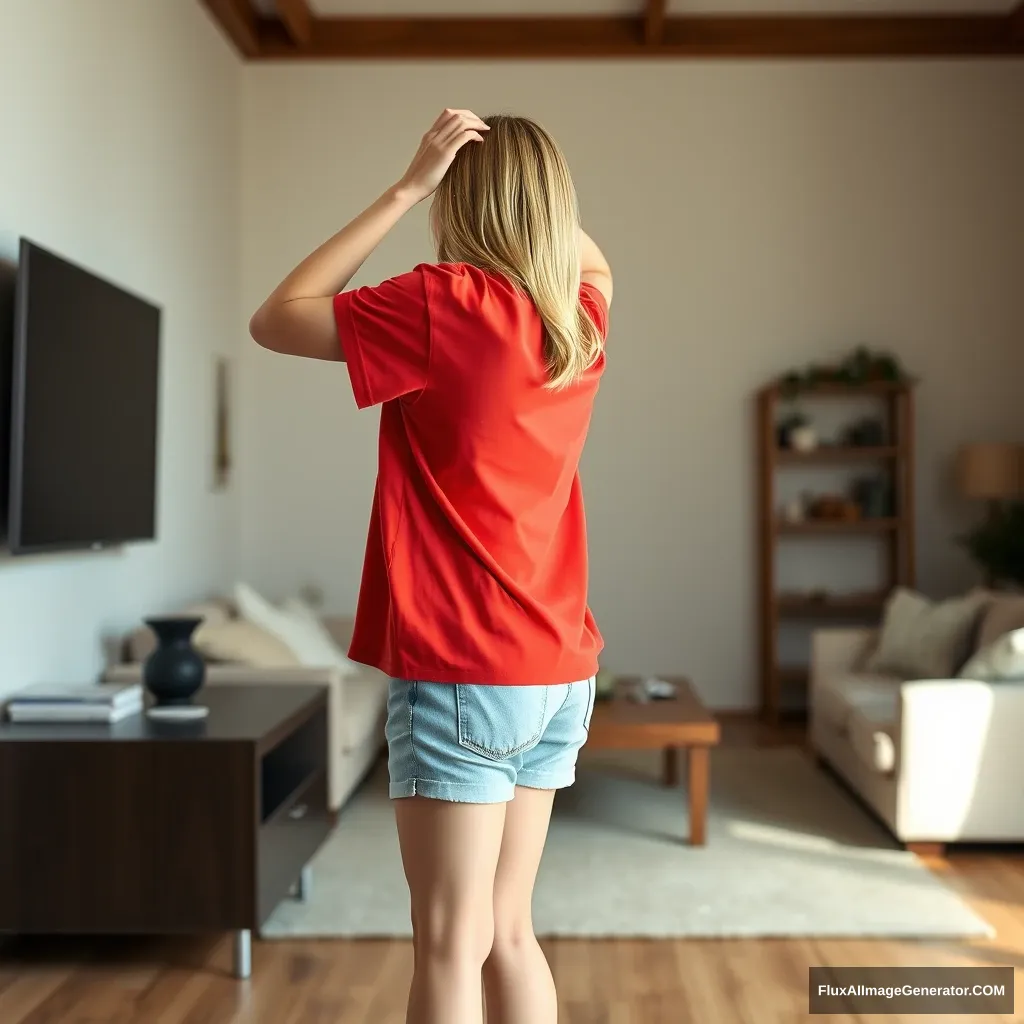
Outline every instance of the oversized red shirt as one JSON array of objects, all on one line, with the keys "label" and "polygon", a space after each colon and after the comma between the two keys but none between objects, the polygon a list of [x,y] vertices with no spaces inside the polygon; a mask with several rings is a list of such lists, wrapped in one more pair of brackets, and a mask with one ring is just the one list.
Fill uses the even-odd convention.
[{"label": "oversized red shirt", "polygon": [[[337,327],[358,408],[381,404],[378,471],[350,657],[400,679],[501,684],[557,684],[593,676],[603,642],[587,604],[588,562],[584,507],[578,468],[604,363],[604,353],[579,382],[559,392],[545,387],[543,325],[530,299],[501,275],[463,264],[424,265],[384,283],[339,294],[334,301]],[[585,284],[581,293],[585,309],[605,336],[608,308],[599,291]]]}]

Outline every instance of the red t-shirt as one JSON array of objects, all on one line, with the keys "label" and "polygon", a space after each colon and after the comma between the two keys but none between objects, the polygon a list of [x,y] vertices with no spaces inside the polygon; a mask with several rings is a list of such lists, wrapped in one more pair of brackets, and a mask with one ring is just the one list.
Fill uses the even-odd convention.
[{"label": "red t-shirt", "polygon": [[[542,323],[530,299],[501,275],[463,264],[424,265],[375,287],[364,287],[335,296],[335,317],[358,408],[381,404],[378,471],[350,657],[400,679],[501,684],[559,684],[594,675],[603,641],[587,605],[588,565],[584,510],[578,467],[604,362],[604,353],[579,382],[560,392],[545,388]],[[607,306],[599,291],[584,284],[581,299],[604,337],[607,329]]]}]

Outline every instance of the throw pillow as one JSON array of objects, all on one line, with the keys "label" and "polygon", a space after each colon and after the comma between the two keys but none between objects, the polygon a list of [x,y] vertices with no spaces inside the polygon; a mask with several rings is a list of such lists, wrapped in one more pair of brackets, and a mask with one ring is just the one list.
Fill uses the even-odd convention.
[{"label": "throw pillow", "polygon": [[359,670],[343,655],[321,624],[312,625],[305,616],[294,611],[274,605],[247,584],[237,583],[233,591],[240,617],[269,632],[289,648],[301,664],[308,667],[328,667],[337,669],[344,675],[350,675]]},{"label": "throw pillow", "polygon": [[993,592],[991,601],[980,620],[977,641],[977,646],[979,651],[989,646],[1007,634],[1015,630],[1024,628],[1024,594]]},{"label": "throw pillow", "polygon": [[293,597],[286,600],[284,606],[286,611],[303,621],[311,631],[317,635],[323,644],[330,646],[336,653],[336,665],[340,670],[343,677],[357,675],[362,671],[359,665],[349,660],[335,638],[325,625],[321,617],[314,608],[301,598]]},{"label": "throw pillow", "polygon": [[977,618],[989,598],[984,591],[976,591],[955,599],[934,602],[910,589],[897,588],[887,602],[878,646],[869,658],[866,667],[867,672],[896,675],[906,679],[940,679],[952,677],[967,657],[968,647]]},{"label": "throw pillow", "polygon": [[194,635],[194,645],[204,657],[211,661],[264,669],[299,667],[301,663],[290,648],[271,633],[244,619],[237,619],[218,623],[203,623]]},{"label": "throw pillow", "polygon": [[958,674],[962,678],[985,681],[1024,681],[1024,627],[1007,633],[975,654],[964,666]]}]

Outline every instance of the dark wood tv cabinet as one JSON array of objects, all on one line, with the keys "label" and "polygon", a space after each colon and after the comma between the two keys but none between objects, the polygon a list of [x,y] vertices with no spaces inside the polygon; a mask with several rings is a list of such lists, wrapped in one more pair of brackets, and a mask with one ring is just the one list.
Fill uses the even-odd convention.
[{"label": "dark wood tv cabinet", "polygon": [[279,902],[293,894],[305,899],[309,884],[308,863],[332,827],[327,802],[327,701],[325,688],[296,685],[215,685],[203,689],[196,701],[211,708],[207,719],[188,723],[159,723],[140,715],[113,725],[0,723],[0,934],[169,934],[234,931],[234,974],[247,978],[251,970],[251,939]]}]

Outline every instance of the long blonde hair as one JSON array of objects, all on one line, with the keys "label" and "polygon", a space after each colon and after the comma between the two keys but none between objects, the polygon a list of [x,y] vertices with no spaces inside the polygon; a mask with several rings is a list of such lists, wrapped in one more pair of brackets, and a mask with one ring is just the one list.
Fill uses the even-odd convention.
[{"label": "long blonde hair", "polygon": [[522,289],[534,303],[545,329],[545,356],[550,388],[561,389],[577,381],[598,359],[602,344],[599,332],[580,302],[580,224],[576,193],[565,158],[550,134],[531,120],[518,116],[499,115],[483,119],[490,127],[482,142],[469,142],[461,148],[434,195],[431,217],[440,262],[461,262],[504,275]]}]

